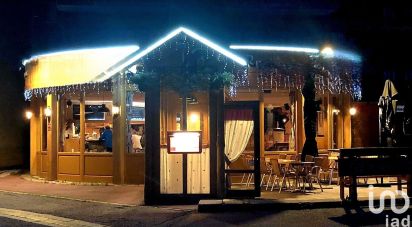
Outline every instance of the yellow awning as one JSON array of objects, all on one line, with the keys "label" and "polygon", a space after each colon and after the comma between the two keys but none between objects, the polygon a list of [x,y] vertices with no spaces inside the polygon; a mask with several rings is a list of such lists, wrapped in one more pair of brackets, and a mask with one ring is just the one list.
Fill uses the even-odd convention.
[{"label": "yellow awning", "polygon": [[59,52],[55,53],[35,56],[23,62],[26,68],[25,81],[25,89],[31,89],[63,86],[77,84],[82,84],[91,82],[100,74],[116,63],[138,50],[138,46],[132,45],[134,46],[125,46],[105,48],[88,49],[80,50]]}]

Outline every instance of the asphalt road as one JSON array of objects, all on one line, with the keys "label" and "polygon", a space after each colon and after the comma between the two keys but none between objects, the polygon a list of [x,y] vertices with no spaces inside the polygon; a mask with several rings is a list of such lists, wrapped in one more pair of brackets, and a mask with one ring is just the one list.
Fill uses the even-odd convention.
[{"label": "asphalt road", "polygon": [[[39,196],[4,192],[0,192],[0,208],[3,208],[26,211],[85,221],[110,226],[213,226],[228,226],[235,225],[258,226],[340,226],[344,225],[355,226],[374,225],[385,226],[386,218],[388,214],[390,218],[397,217],[404,218],[407,214],[411,215],[411,210],[406,214],[399,216],[395,216],[391,211],[387,211],[383,214],[379,215],[372,214],[365,209],[350,210],[346,210],[342,208],[322,209],[288,210],[255,211],[245,212],[201,213],[197,213],[196,206],[166,206],[156,207],[148,206],[132,207],[71,200]],[[38,225],[8,218],[0,217],[0,226],[40,226]]]}]

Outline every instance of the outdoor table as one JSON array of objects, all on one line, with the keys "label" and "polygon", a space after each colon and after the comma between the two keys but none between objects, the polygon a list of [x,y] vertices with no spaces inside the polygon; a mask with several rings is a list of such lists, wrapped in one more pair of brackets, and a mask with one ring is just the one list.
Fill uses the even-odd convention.
[{"label": "outdoor table", "polygon": [[337,169],[337,164],[338,156],[329,156],[328,159],[330,161],[329,166],[330,168]]},{"label": "outdoor table", "polygon": [[289,164],[293,162],[297,162],[295,160],[285,159],[278,159],[278,163],[282,165],[287,164]]},{"label": "outdoor table", "polygon": [[[306,178],[309,172],[315,163],[316,162],[303,161],[305,162],[299,161],[293,161],[288,164],[292,167],[291,168],[295,169],[295,175],[296,183],[295,188],[296,186],[297,191],[305,191],[305,190],[306,187],[304,185],[303,190],[299,189],[297,189],[297,181],[299,178],[300,177]],[[305,184],[305,183],[306,182],[302,183]]]}]

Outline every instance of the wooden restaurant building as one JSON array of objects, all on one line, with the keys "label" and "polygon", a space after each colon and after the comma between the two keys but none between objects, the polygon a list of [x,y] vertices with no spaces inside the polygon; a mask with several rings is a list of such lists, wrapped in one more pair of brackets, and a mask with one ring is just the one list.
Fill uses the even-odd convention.
[{"label": "wooden restaurant building", "polygon": [[[234,45],[225,48],[186,28],[178,28],[147,47],[127,46],[69,51],[35,56],[25,61],[25,98],[31,102],[26,114],[30,119],[30,171],[31,175],[53,180],[123,184],[145,184],[145,203],[150,204],[181,199],[217,198],[233,196],[260,197],[260,161],[275,155],[284,154],[300,154],[305,140],[304,117],[304,99],[301,92],[305,82],[304,74],[312,71],[317,100],[321,100],[317,114],[316,139],[319,152],[351,146],[351,118],[349,111],[352,101],[360,96],[359,71],[359,57],[345,52],[321,51],[315,48]],[[233,186],[241,174],[250,176],[252,186],[244,190]],[[238,165],[247,158],[247,166]]]}]

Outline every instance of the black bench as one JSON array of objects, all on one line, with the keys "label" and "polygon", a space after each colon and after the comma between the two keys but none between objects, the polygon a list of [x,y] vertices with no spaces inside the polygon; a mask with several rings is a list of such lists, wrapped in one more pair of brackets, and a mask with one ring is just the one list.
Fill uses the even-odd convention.
[{"label": "black bench", "polygon": [[[398,177],[398,184],[400,184],[400,177],[407,177],[407,187],[408,195],[412,196],[412,184],[411,180],[412,168],[412,148],[401,147],[368,147],[366,148],[358,148],[340,149],[340,155],[338,159],[338,171],[340,179],[340,197],[342,201],[357,202],[357,178],[361,177],[394,176]],[[349,177],[349,194],[348,201],[344,198],[345,177]]]}]

